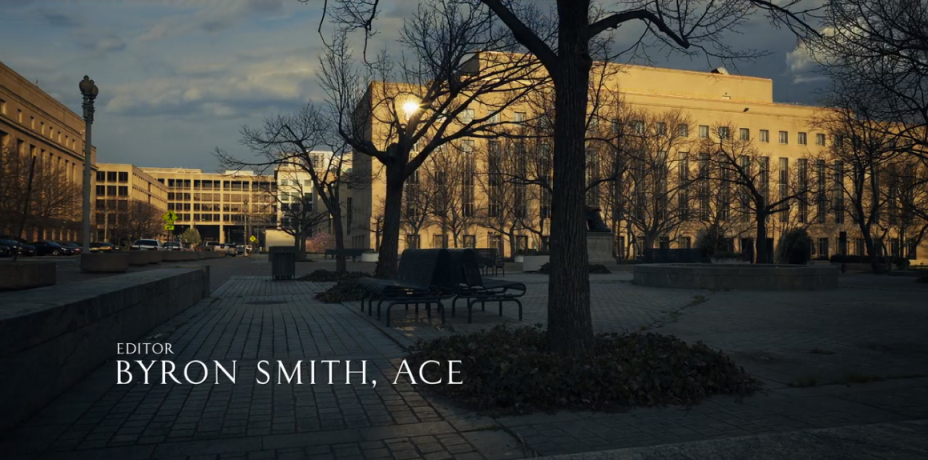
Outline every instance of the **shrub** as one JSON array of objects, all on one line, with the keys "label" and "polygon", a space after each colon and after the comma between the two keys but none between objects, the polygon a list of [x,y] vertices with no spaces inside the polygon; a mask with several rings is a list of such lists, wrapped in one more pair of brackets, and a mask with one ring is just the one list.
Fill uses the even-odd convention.
[{"label": "shrub", "polygon": [[358,278],[348,278],[337,281],[336,285],[320,293],[316,294],[315,298],[325,303],[338,303],[346,301],[356,301],[361,300],[364,292],[360,287],[358,283]]},{"label": "shrub", "polygon": [[[749,375],[726,355],[701,343],[690,345],[675,337],[652,333],[616,334],[600,334],[596,336],[592,355],[587,357],[565,356],[546,352],[546,333],[540,326],[513,329],[502,325],[466,335],[460,334],[418,343],[410,349],[409,364],[413,370],[427,360],[460,360],[458,379],[464,382],[460,385],[443,384],[426,386],[426,390],[445,395],[469,408],[500,414],[562,409],[612,409],[636,406],[658,406],[668,404],[695,404],[714,394],[750,395],[760,388],[760,382]],[[427,366],[424,372],[430,381],[447,378],[447,373],[436,366]]]},{"label": "shrub", "polygon": [[326,282],[330,282],[348,279],[357,279],[363,277],[370,276],[370,274],[362,272],[346,272],[341,274],[337,272],[323,269],[318,269],[309,274],[299,278],[299,280],[305,281]]},{"label": "shrub", "polygon": [[745,257],[740,253],[725,251],[717,251],[712,256],[713,258],[724,259],[742,259]]},{"label": "shrub", "polygon": [[[589,264],[588,267],[588,274],[610,274],[611,272],[605,265],[599,264]],[[546,274],[550,274],[550,263],[544,263],[539,269],[537,273]]]},{"label": "shrub", "polygon": [[812,246],[813,242],[807,231],[802,228],[796,228],[782,235],[776,249],[775,260],[780,263],[803,265],[807,264],[810,259]]}]

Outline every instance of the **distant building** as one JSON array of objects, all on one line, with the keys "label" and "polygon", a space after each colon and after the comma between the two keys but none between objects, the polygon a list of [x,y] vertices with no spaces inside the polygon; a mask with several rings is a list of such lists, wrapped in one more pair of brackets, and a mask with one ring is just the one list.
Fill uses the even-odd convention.
[{"label": "distant building", "polygon": [[253,235],[259,240],[256,244],[264,246],[265,228],[276,226],[277,215],[276,198],[277,185],[273,176],[260,175],[245,171],[227,171],[223,173],[205,173],[199,169],[141,167],[142,171],[167,187],[167,209],[177,213],[174,233],[178,235],[188,228],[196,228],[204,241],[242,244]]},{"label": "distant building", "polygon": [[[97,227],[96,239],[100,241],[116,242],[115,237],[132,226],[140,227],[144,223],[146,232],[136,236],[140,238],[150,238],[167,239],[171,232],[164,230],[162,216],[168,209],[168,188],[162,183],[139,168],[130,164],[117,164],[101,163],[97,165],[95,187],[93,192]],[[158,233],[149,233],[157,229]],[[130,235],[144,230],[129,233]]]},{"label": "distant building", "polygon": [[[57,190],[77,191],[76,197],[57,197],[59,202],[67,201],[65,205],[56,204],[43,211],[44,215],[33,219],[21,236],[29,240],[49,239],[74,241],[82,239],[81,231],[82,199],[80,194],[83,182],[84,144],[83,138],[85,125],[82,115],[75,113],[34,84],[0,62],[0,155],[20,154],[29,159],[36,158],[37,168],[55,181],[61,180],[61,186],[53,187]],[[10,216],[0,216],[0,233],[15,233],[14,224],[15,219]],[[95,164],[97,150],[91,149],[91,165]],[[77,76],[73,90],[77,93]]]}]

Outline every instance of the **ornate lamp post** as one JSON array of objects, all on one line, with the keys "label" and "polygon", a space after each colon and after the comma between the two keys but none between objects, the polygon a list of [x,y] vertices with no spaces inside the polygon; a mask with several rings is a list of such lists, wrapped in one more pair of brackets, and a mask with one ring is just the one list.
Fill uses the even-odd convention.
[{"label": "ornate lamp post", "polygon": [[94,101],[97,96],[99,91],[93,80],[91,80],[85,75],[83,79],[78,85],[83,97],[83,115],[85,123],[85,147],[83,189],[83,246],[84,250],[89,251],[91,239],[90,237],[91,201],[91,169],[92,171],[91,158],[92,143],[91,140],[91,127],[93,122],[94,106]]}]

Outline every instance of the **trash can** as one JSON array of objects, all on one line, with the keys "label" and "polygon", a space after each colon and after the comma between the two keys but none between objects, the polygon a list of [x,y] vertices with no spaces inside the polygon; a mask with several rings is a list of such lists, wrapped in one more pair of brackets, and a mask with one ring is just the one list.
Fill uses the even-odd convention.
[{"label": "trash can", "polygon": [[269,258],[272,265],[272,278],[275,280],[292,280],[295,276],[296,254],[296,249],[291,246],[277,246],[269,248]]}]

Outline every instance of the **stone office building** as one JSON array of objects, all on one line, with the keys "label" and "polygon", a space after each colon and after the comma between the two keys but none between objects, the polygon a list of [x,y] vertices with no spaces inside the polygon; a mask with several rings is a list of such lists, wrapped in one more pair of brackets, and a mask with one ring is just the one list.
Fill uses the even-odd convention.
[{"label": "stone office building", "polygon": [[[18,236],[31,241],[44,239],[70,241],[81,241],[82,190],[84,162],[84,121],[82,115],[74,112],[41,89],[38,82],[32,82],[0,62],[0,153],[8,187],[0,186],[0,194],[24,193],[25,186],[11,181],[10,177],[27,177],[32,158],[36,159],[33,206],[23,234]],[[6,208],[14,198],[0,195],[0,234],[12,234],[18,231],[18,211]],[[91,167],[95,169],[96,149],[91,148]]]}]

